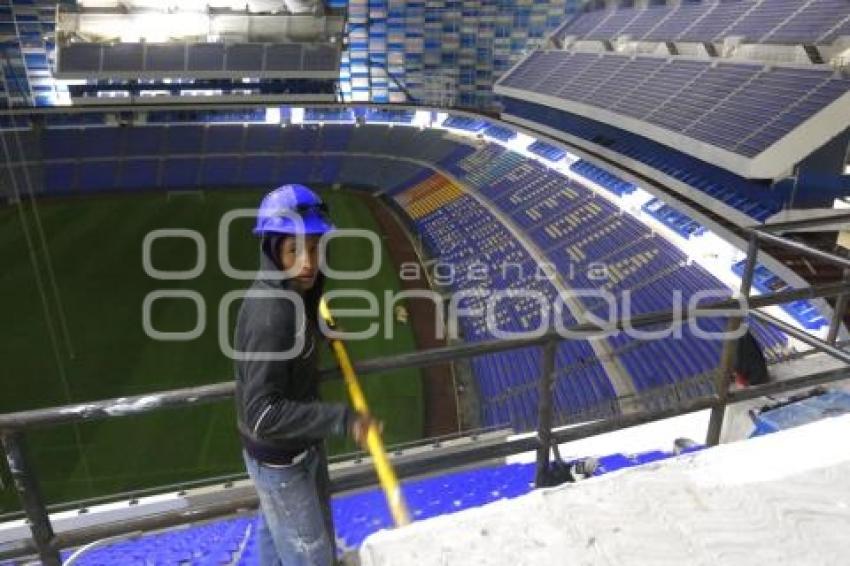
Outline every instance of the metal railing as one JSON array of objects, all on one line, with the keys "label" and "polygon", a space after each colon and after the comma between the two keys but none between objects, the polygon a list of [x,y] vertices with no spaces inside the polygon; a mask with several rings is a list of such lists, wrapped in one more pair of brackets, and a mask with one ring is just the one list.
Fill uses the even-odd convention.
[{"label": "metal railing", "polygon": [[[736,391],[729,391],[729,374],[732,367],[734,340],[727,340],[713,394],[661,409],[643,410],[556,430],[552,429],[552,407],[557,345],[565,336],[553,330],[540,336],[476,342],[369,360],[354,364],[357,373],[362,375],[403,368],[421,368],[486,354],[530,347],[541,347],[543,355],[536,435],[515,438],[487,437],[472,442],[414,454],[397,454],[392,460],[399,477],[403,478],[491,460],[526,451],[537,451],[535,482],[540,486],[546,473],[551,449],[557,444],[696,411],[712,409],[706,443],[718,444],[727,405],[769,395],[830,383],[850,377],[850,369],[844,368]],[[39,486],[37,471],[32,466],[25,447],[25,433],[34,429],[143,414],[168,408],[180,408],[227,400],[234,394],[235,384],[231,382],[0,415],[0,435],[15,488],[27,518],[32,537],[28,544],[0,553],[0,559],[36,553],[46,566],[60,564],[59,550],[120,534],[161,528],[224,515],[255,507],[258,501],[254,492],[236,491],[228,501],[79,529],[55,534]],[[750,290],[761,241],[766,241],[849,268],[849,259],[776,235],[795,229],[850,220],[850,213],[826,218],[782,223],[751,230],[746,268],[742,278],[741,299],[746,299],[746,313],[777,327],[782,331],[850,365],[850,353],[835,346],[837,331],[830,331],[830,341],[822,341],[757,309],[798,300],[850,295],[848,280],[750,297]],[[740,299],[731,298],[704,305],[692,312],[659,311],[619,320],[605,328],[589,321],[563,329],[587,338],[606,336],[629,325],[636,328],[675,321],[678,315],[686,319],[717,316],[717,312],[742,308]],[[374,472],[366,461],[336,470],[332,475],[332,488],[336,492],[375,484]],[[321,370],[321,378],[333,378],[339,375],[337,368]],[[730,318],[729,329],[739,327],[744,313]],[[836,308],[831,326],[837,329],[843,312]]]}]

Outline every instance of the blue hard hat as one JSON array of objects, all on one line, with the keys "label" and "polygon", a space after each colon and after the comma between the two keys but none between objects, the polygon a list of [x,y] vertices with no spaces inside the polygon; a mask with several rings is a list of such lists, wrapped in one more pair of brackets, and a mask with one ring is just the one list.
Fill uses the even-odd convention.
[{"label": "blue hard hat", "polygon": [[[274,189],[263,198],[258,211],[256,224],[253,233],[260,236],[268,234],[291,234],[318,235],[324,234],[335,229],[328,216],[328,210],[326,204],[311,190],[307,187],[299,184],[287,184]],[[287,213],[294,213],[301,218],[302,223],[295,222]]]}]

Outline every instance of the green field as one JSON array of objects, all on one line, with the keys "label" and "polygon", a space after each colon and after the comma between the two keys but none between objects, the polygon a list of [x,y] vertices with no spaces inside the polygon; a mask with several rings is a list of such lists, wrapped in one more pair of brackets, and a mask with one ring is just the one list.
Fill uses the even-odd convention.
[{"label": "green field", "polygon": [[[227,210],[256,207],[263,191],[206,192],[203,198],[155,193],[39,200],[38,206],[62,309],[54,297],[50,274],[41,270],[46,295],[41,294],[21,221],[16,208],[0,209],[0,294],[4,319],[0,344],[3,367],[0,413],[220,382],[232,379],[232,363],[218,347],[218,310],[220,299],[229,291],[248,288],[250,281],[233,280],[223,275],[218,262],[218,223]],[[27,435],[29,450],[49,503],[73,500],[242,471],[241,457],[235,431],[232,401],[184,409],[170,409],[139,417],[127,417],[32,432]],[[363,385],[375,413],[385,421],[386,442],[395,443],[422,438],[424,409],[419,370],[404,370],[366,377]],[[142,242],[148,231],[162,228],[183,228],[199,231],[206,240],[206,269],[193,280],[157,281],[143,271]],[[153,340],[143,332],[142,315],[144,296],[157,289],[198,291],[205,299],[207,325],[201,337],[190,341],[172,342]],[[196,323],[195,305],[187,299],[160,299],[151,308],[151,320],[157,331],[189,331]],[[324,191],[337,226],[376,229],[374,218],[358,196],[344,191]],[[376,339],[351,343],[350,352],[355,361],[416,349],[409,326],[395,324],[393,340]],[[152,263],[157,269],[187,270],[196,263],[195,245],[188,239],[158,240],[152,248]],[[228,247],[234,268],[256,270],[260,247],[250,232],[252,220],[245,218],[232,224]],[[357,270],[368,265],[370,245],[360,238],[331,244],[332,267]],[[350,287],[372,289],[381,298],[384,289],[398,290],[398,277],[384,249],[380,272],[369,281],[330,281],[327,289]],[[0,494],[0,513],[19,507],[3,469],[4,489]],[[346,399],[341,381],[323,384],[323,396],[335,400]],[[372,321],[344,321],[345,330],[360,330]],[[333,452],[353,450],[350,442],[332,442]],[[32,213],[25,222],[34,239],[38,231]],[[227,336],[231,337],[238,301],[232,305]],[[322,364],[332,363],[327,349]]]}]

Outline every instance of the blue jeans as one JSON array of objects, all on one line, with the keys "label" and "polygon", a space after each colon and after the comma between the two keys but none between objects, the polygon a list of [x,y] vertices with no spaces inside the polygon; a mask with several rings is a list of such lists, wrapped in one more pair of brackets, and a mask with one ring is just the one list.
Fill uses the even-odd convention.
[{"label": "blue jeans", "polygon": [[247,471],[254,483],[260,503],[257,539],[260,566],[324,566],[334,564],[333,527],[330,512],[326,462],[323,451],[313,447],[302,461],[283,467],[272,467],[261,463],[243,451]]}]

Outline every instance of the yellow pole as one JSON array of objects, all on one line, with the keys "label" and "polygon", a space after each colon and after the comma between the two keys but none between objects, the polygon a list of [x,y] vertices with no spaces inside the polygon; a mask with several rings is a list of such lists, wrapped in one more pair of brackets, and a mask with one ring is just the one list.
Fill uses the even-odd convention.
[{"label": "yellow pole", "polygon": [[[379,430],[374,425],[369,428],[367,435],[367,447],[375,466],[379,481],[387,499],[388,504],[397,526],[407,525],[411,522],[408,510],[396,476],[387,456]],[[355,373],[346,349],[343,343],[337,339],[331,339],[330,343],[342,372],[354,409],[362,413],[369,413],[366,399]],[[320,313],[330,328],[335,328],[335,323],[329,308],[323,299],[320,303]]]}]

